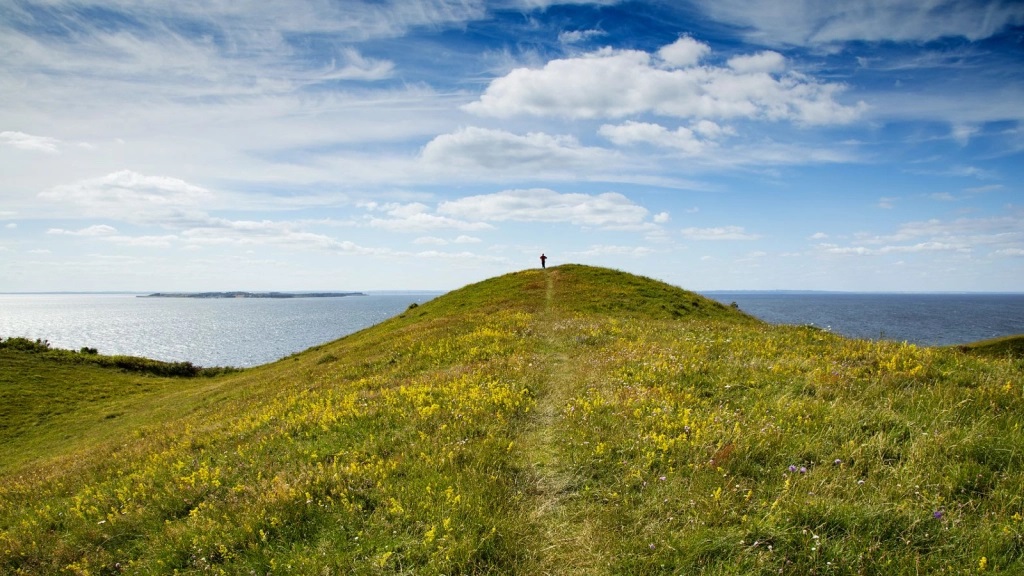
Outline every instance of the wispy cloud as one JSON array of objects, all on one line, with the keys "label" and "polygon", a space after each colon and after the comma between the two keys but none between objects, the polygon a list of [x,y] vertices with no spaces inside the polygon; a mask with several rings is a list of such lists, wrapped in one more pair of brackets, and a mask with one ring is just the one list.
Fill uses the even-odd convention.
[{"label": "wispy cloud", "polygon": [[508,221],[531,222],[564,222],[582,226],[625,229],[650,227],[649,213],[647,209],[633,202],[623,195],[611,192],[593,195],[573,193],[561,193],[548,189],[516,189],[490,194],[468,196],[455,200],[442,202],[438,207],[438,212],[468,219],[498,222]]},{"label": "wispy cloud", "polygon": [[940,0],[924,3],[914,0],[884,0],[876,2],[848,4],[828,3],[781,3],[770,0],[702,0],[698,2],[708,14],[719,20],[744,26],[750,39],[777,44],[814,45],[853,41],[926,41],[948,36],[958,36],[973,40],[987,38],[1008,26],[1024,24],[1024,9],[1017,1],[989,0],[980,3]]},{"label": "wispy cloud", "polygon": [[23,150],[41,152],[54,154],[58,152],[60,141],[57,139],[49,137],[32,135],[16,131],[4,131],[0,133],[0,144],[11,147]]},{"label": "wispy cloud", "polygon": [[693,240],[707,240],[711,241],[726,240],[730,241],[735,240],[755,240],[760,238],[761,236],[757,234],[747,232],[743,227],[737,226],[724,226],[722,227],[711,227],[707,228],[689,227],[681,230],[683,237]]}]

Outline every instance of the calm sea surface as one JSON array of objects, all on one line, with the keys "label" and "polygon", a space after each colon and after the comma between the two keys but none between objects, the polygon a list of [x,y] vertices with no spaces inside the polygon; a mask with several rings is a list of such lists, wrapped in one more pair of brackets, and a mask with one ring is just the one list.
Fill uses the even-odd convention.
[{"label": "calm sea surface", "polygon": [[0,337],[21,336],[46,339],[55,347],[77,350],[85,346],[96,348],[103,354],[123,354],[169,361],[189,361],[200,366],[226,366],[247,367],[274,361],[307,348],[339,338],[399,314],[413,302],[421,303],[434,298],[437,294],[374,295],[320,298],[263,299],[139,298],[133,295],[0,295]]},{"label": "calm sea surface", "polygon": [[[55,347],[77,349],[88,345],[105,354],[125,354],[171,361],[189,361],[202,366],[253,366],[269,362],[360,330],[403,312],[413,302],[422,303],[437,296],[432,293],[396,295],[377,294],[336,298],[234,299],[142,298],[131,295],[0,295],[0,335],[47,339]],[[707,295],[727,305],[734,301],[741,309],[768,322],[786,324],[812,324],[850,337],[906,341],[922,345],[950,345],[1024,332],[1024,295],[962,295],[711,292]]]},{"label": "calm sea surface", "polygon": [[706,295],[725,304],[736,302],[740,309],[770,323],[781,324],[814,325],[847,336],[856,338],[904,341],[920,345],[937,346],[960,344],[1002,336],[1024,333],[1024,294],[934,294],[780,293],[712,292]]}]

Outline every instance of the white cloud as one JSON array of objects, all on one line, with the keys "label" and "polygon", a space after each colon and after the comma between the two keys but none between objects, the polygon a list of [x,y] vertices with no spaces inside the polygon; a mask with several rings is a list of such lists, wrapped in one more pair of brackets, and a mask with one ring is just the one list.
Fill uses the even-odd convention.
[{"label": "white cloud", "polygon": [[181,241],[194,245],[238,245],[245,246],[274,245],[303,250],[316,250],[365,255],[394,253],[390,249],[365,247],[349,240],[339,240],[327,235],[304,230],[294,223],[278,221],[249,221],[208,218],[203,224],[183,230],[180,236]]},{"label": "white cloud", "polygon": [[561,44],[573,44],[585,41],[595,37],[605,36],[607,34],[605,31],[597,29],[588,29],[584,30],[580,30],[564,31],[559,34],[558,39]]},{"label": "white cloud", "polygon": [[941,252],[956,252],[967,253],[971,252],[970,247],[960,244],[953,244],[937,242],[923,242],[911,245],[894,245],[877,248],[871,248],[862,246],[842,247],[831,244],[823,244],[819,246],[825,253],[847,255],[880,255],[898,253]]},{"label": "white cloud", "polygon": [[686,154],[695,155],[702,153],[707,145],[705,141],[698,138],[693,130],[683,127],[678,127],[675,131],[671,131],[661,125],[642,122],[629,121],[620,125],[602,125],[598,133],[618,145],[628,145],[640,143],[644,143],[677,149]]},{"label": "white cloud", "polygon": [[668,212],[660,212],[653,217],[653,221],[658,224],[663,224],[669,222],[671,218]]},{"label": "white cloud", "polygon": [[709,15],[717,20],[741,26],[751,40],[767,44],[815,45],[849,41],[907,41],[922,42],[949,36],[961,36],[973,41],[989,37],[1008,26],[1024,24],[1024,8],[1016,1],[989,0],[979,3],[954,0],[933,0],[926,2],[915,0],[887,0],[853,3],[813,2],[780,2],[773,0],[701,0],[700,4]]},{"label": "white cloud", "polygon": [[53,154],[59,151],[58,147],[60,140],[49,137],[32,135],[17,131],[4,131],[0,133],[0,144],[23,150],[41,152]]},{"label": "white cloud", "polygon": [[488,223],[479,221],[468,221],[430,213],[429,207],[421,203],[398,204],[394,203],[379,205],[375,203],[371,203],[366,206],[373,210],[385,212],[388,217],[371,217],[368,222],[371,227],[384,229],[399,232],[420,232],[428,230],[445,229],[452,229],[468,231],[486,230],[493,227]]},{"label": "white cloud", "polygon": [[107,217],[127,221],[149,221],[175,217],[183,217],[186,211],[191,211],[202,202],[213,197],[208,190],[176,178],[163,176],[147,176],[128,170],[122,170],[103,177],[83,180],[73,184],[55,186],[40,193],[39,197],[52,202],[77,207],[87,215]]},{"label": "white cloud", "polygon": [[826,239],[830,236],[829,235],[823,232],[816,232],[810,236],[810,239],[815,240],[822,240]]},{"label": "white cloud", "polygon": [[651,225],[647,222],[648,210],[617,193],[606,193],[594,195],[574,193],[561,193],[548,189],[516,189],[490,194],[471,196],[443,202],[438,207],[438,212],[472,220],[499,221],[567,222],[578,225],[608,228],[637,228]]},{"label": "white cloud", "polygon": [[126,246],[143,247],[167,247],[176,243],[180,239],[175,235],[153,235],[131,236],[124,236],[118,235],[104,238],[114,243]]},{"label": "white cloud", "polygon": [[785,58],[779,53],[772,51],[763,51],[755,54],[737,56],[728,60],[727,65],[732,69],[741,74],[772,73],[779,73],[785,70],[786,66]]},{"label": "white cloud", "polygon": [[434,245],[442,246],[448,244],[448,241],[442,238],[431,236],[426,236],[422,237],[419,237],[413,240],[413,244]]},{"label": "white cloud", "polygon": [[995,184],[993,185],[989,185],[977,187],[972,187],[964,189],[965,192],[972,194],[978,194],[995,191],[1001,190],[1005,188],[1005,186],[1001,184]]},{"label": "white cloud", "polygon": [[458,235],[453,241],[454,243],[459,244],[470,244],[479,243],[483,241],[479,238],[475,237],[466,235]]},{"label": "white cloud", "polygon": [[12,229],[12,230],[17,228],[17,223],[12,222],[10,223],[5,224],[5,228],[8,229]]},{"label": "white cloud", "polygon": [[644,246],[597,245],[594,245],[585,250],[566,253],[566,257],[586,256],[586,257],[615,255],[616,256],[646,256],[655,252],[652,248]]},{"label": "white cloud", "polygon": [[394,62],[364,57],[357,50],[349,48],[343,51],[343,56],[346,63],[338,69],[336,61],[332,61],[331,67],[323,72],[321,80],[381,80],[393,76]]},{"label": "white cloud", "polygon": [[744,228],[739,226],[726,226],[722,227],[715,227],[703,228],[691,227],[683,229],[681,232],[684,237],[694,240],[754,240],[760,238],[759,235],[746,232]]},{"label": "white cloud", "polygon": [[849,246],[828,243],[817,246],[821,251],[831,254],[880,255],[899,253],[951,252],[964,254],[981,253],[1003,254],[1024,248],[1024,215],[1018,212],[1004,216],[989,218],[965,218],[948,221],[936,219],[904,223],[891,234],[876,234],[860,233],[855,235],[856,244]]},{"label": "white cloud", "polygon": [[117,233],[117,229],[108,225],[93,225],[76,231],[57,228],[52,228],[47,230],[47,234],[80,236],[110,236]]},{"label": "white cloud", "polygon": [[490,173],[511,173],[522,174],[524,170],[532,172],[565,173],[606,164],[612,155],[607,150],[581,146],[575,138],[570,136],[555,136],[537,132],[519,135],[505,131],[473,127],[467,127],[454,133],[437,136],[424,147],[421,156],[424,163],[437,170],[446,171],[472,169],[486,170]]},{"label": "white cloud", "polygon": [[711,53],[711,48],[706,43],[700,42],[688,36],[683,36],[676,41],[659,49],[657,53],[658,57],[669,67],[688,67],[697,65],[705,56]]},{"label": "white cloud", "polygon": [[747,118],[772,121],[791,121],[803,124],[823,124],[846,123],[855,119],[867,106],[862,103],[849,107],[836,101],[844,86],[834,83],[822,83],[800,73],[768,74],[768,69],[781,72],[785,61],[776,53],[763,53],[731,60],[736,67],[695,66],[694,59],[699,52],[696,41],[685,37],[666,48],[669,61],[689,64],[681,68],[664,69],[657,67],[648,52],[605,48],[579,57],[551,60],[540,69],[518,68],[492,81],[478,100],[463,107],[471,113],[502,118],[518,115],[555,116],[570,118],[618,118],[647,113],[680,118],[709,119]]},{"label": "white cloud", "polygon": [[952,138],[959,144],[962,146],[966,146],[969,142],[972,136],[978,133],[981,130],[976,126],[959,124],[953,126],[951,134]]}]

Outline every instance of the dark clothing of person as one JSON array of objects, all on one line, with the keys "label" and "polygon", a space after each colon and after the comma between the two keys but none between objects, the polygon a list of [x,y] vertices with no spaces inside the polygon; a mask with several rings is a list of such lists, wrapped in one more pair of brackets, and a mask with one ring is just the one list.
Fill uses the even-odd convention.
[{"label": "dark clothing of person", "polygon": [[546,268],[546,262],[547,258],[543,253],[540,257],[542,268]]}]

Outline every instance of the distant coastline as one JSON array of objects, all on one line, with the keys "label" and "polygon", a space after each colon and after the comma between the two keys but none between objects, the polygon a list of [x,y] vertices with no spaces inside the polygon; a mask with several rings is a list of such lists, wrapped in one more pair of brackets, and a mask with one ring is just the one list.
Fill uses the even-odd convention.
[{"label": "distant coastline", "polygon": [[228,292],[170,293],[159,292],[146,295],[139,295],[140,298],[219,298],[223,299],[230,298],[270,298],[277,299],[300,298],[328,298],[352,296],[366,296],[361,292],[308,292],[302,293],[280,292],[259,292],[232,291]]}]

